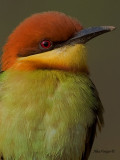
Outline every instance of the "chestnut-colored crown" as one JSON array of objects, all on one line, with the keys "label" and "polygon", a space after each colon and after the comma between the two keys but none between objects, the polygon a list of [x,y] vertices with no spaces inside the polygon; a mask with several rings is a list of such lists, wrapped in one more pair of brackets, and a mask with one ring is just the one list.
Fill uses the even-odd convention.
[{"label": "chestnut-colored crown", "polygon": [[32,16],[24,20],[13,32],[9,37],[8,40],[3,49],[2,64],[2,70],[5,70],[11,67],[15,62],[19,54],[24,56],[29,52],[39,50],[39,45],[40,41],[45,40],[43,39],[48,39],[54,42],[66,41],[68,39],[76,33],[76,32],[81,30],[82,28],[78,21],[62,13],[56,12],[45,12],[41,14],[40,13],[32,15]]}]

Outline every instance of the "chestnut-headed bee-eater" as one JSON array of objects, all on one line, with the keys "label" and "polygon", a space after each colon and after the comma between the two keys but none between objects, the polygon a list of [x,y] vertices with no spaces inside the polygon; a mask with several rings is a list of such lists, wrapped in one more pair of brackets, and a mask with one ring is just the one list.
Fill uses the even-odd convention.
[{"label": "chestnut-headed bee-eater", "polygon": [[1,61],[2,65],[0,77],[0,148],[1,160],[87,160],[89,156],[96,132],[96,127],[102,128],[103,122],[103,108],[95,87],[89,77],[89,70],[87,64],[85,43],[94,37],[113,30],[114,26],[108,26],[92,27],[84,29],[77,20],[59,12],[45,12],[41,13],[35,14],[23,21],[13,32],[9,37],[7,42],[3,48],[3,53]]}]

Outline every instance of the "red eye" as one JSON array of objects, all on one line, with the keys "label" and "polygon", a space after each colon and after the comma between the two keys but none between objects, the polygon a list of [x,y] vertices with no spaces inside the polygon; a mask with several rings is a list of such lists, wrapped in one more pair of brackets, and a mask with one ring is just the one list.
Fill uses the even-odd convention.
[{"label": "red eye", "polygon": [[47,49],[51,47],[52,45],[51,41],[47,40],[45,40],[41,42],[40,45],[43,49]]}]

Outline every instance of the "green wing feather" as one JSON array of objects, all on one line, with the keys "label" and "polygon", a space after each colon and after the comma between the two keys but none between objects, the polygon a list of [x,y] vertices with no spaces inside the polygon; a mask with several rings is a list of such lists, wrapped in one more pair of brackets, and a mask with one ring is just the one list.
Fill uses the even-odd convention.
[{"label": "green wing feather", "polygon": [[91,87],[90,87],[92,91],[93,95],[96,99],[98,102],[98,106],[100,107],[95,107],[94,111],[96,116],[96,119],[93,124],[89,127],[88,126],[86,137],[85,150],[82,156],[82,160],[88,160],[88,158],[90,154],[94,140],[96,133],[96,129],[98,125],[99,130],[101,130],[101,128],[104,124],[103,115],[103,107],[101,102],[99,98],[98,92],[97,92],[96,88],[92,82],[91,83]]}]

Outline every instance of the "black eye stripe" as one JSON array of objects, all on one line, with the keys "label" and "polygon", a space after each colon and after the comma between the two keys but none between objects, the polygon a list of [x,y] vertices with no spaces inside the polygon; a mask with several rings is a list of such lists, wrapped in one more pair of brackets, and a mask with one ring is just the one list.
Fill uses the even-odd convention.
[{"label": "black eye stripe", "polygon": [[40,41],[37,45],[36,43],[36,47],[32,48],[34,49],[30,48],[32,49],[26,48],[24,49],[26,50],[21,51],[16,55],[19,57],[26,57],[32,55],[39,54],[44,52],[49,51],[53,49],[62,47],[62,46],[66,45],[66,41],[61,41],[53,42],[49,41],[53,44],[49,47],[47,48],[42,48],[40,44],[40,43],[44,41]]}]

